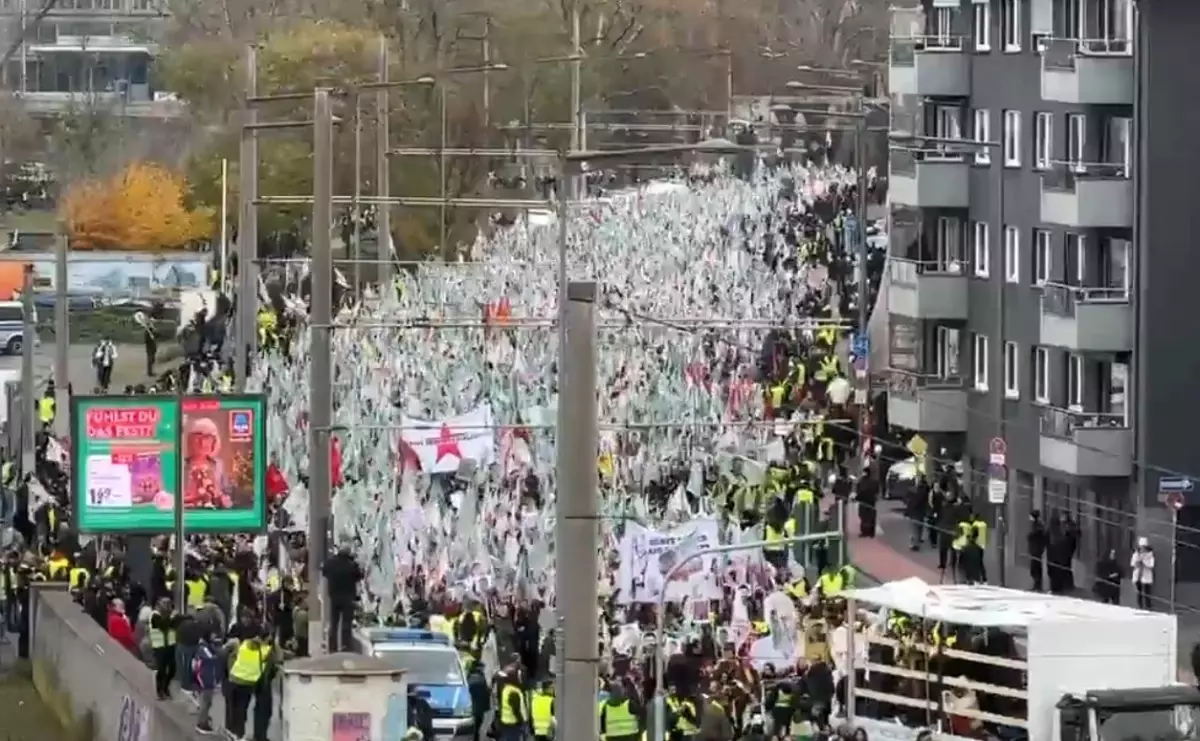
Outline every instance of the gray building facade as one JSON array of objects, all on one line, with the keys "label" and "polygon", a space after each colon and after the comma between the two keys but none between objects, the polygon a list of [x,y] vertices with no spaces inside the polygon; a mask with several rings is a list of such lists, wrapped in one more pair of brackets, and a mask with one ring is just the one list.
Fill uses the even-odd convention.
[{"label": "gray building facade", "polygon": [[[1030,510],[1071,516],[1081,527],[1080,560],[1089,568],[1111,548],[1126,561],[1137,535],[1147,535],[1158,545],[1161,575],[1169,574],[1172,532],[1169,511],[1159,500],[1160,477],[1200,471],[1200,441],[1189,433],[1200,399],[1190,391],[1200,368],[1200,351],[1177,334],[1200,309],[1200,293],[1189,286],[1200,273],[1200,252],[1188,244],[1200,212],[1187,187],[1199,158],[1184,136],[1200,123],[1200,100],[1186,91],[1200,7],[1177,0],[925,0],[922,7],[894,11],[889,76],[894,111],[889,173],[891,233],[887,288],[890,351],[888,423],[915,432],[967,465],[976,502],[988,503],[989,458],[996,438],[1006,442],[1007,500],[994,511],[1006,517],[1012,582],[1028,586],[1025,538]],[[1200,543],[1182,543],[1178,556],[1180,581],[1200,581]],[[1200,526],[1200,508],[1183,507],[1179,523]]]}]

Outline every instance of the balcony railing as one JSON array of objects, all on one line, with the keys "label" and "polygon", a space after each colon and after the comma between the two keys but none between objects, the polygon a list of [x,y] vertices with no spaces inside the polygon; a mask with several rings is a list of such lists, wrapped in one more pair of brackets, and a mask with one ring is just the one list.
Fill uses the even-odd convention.
[{"label": "balcony railing", "polygon": [[1075,71],[1078,57],[1082,56],[1093,57],[1129,57],[1132,52],[1132,44],[1124,39],[1082,39],[1057,38],[1042,40],[1042,52],[1045,68],[1050,70]]},{"label": "balcony railing", "polygon": [[1081,287],[1051,282],[1043,286],[1043,309],[1047,313],[1066,318],[1075,318],[1078,304],[1120,304],[1129,302],[1128,290],[1124,287]]},{"label": "balcony railing", "polygon": [[1040,410],[1040,433],[1045,436],[1068,440],[1072,440],[1074,432],[1081,429],[1110,429],[1119,430],[1128,428],[1126,416],[1120,413],[1086,412],[1047,406],[1042,406]]},{"label": "balcony railing", "polygon": [[892,173],[900,176],[916,177],[917,162],[942,163],[965,163],[965,157],[962,153],[949,152],[942,149],[915,149],[909,148],[901,149],[897,148],[890,151],[889,158],[889,165]]},{"label": "balcony railing", "polygon": [[890,41],[890,65],[900,67],[907,67],[915,65],[916,52],[962,52],[964,48],[964,38],[960,36],[948,36],[934,35],[927,36],[893,37]]},{"label": "balcony railing", "polygon": [[898,398],[915,399],[922,390],[960,390],[964,388],[964,383],[962,378],[956,375],[923,374],[912,371],[895,368],[889,368],[888,373],[888,388],[889,394]]},{"label": "balcony railing", "polygon": [[1076,191],[1078,181],[1082,179],[1093,180],[1107,179],[1112,180],[1128,179],[1128,172],[1125,163],[1094,163],[1072,162],[1054,162],[1052,168],[1043,172],[1042,179],[1043,189],[1072,193]]},{"label": "balcony railing", "polygon": [[959,261],[921,261],[894,257],[890,257],[888,261],[889,269],[889,277],[893,285],[917,286],[920,275],[939,276],[964,276],[964,265]]}]

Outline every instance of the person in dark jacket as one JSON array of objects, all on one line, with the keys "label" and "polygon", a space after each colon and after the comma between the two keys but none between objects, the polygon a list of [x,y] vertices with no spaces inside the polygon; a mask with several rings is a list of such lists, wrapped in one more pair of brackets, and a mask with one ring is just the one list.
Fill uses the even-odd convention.
[{"label": "person in dark jacket", "polygon": [[330,617],[328,643],[329,653],[351,650],[352,624],[359,583],[364,577],[362,570],[348,547],[343,546],[336,554],[325,563],[322,571],[326,580],[330,605]]},{"label": "person in dark jacket", "polygon": [[471,667],[467,679],[469,692],[471,697],[473,722],[472,737],[473,741],[479,741],[486,717],[491,708],[491,695],[484,669],[481,662],[474,662]]},{"label": "person in dark jacket", "polygon": [[1111,549],[1104,557],[1100,559],[1096,567],[1094,591],[1097,598],[1102,602],[1115,605],[1120,603],[1121,591],[1121,585],[1123,574],[1115,549]]},{"label": "person in dark jacket", "polygon": [[984,551],[977,541],[977,533],[973,528],[967,537],[967,542],[958,554],[959,566],[965,584],[977,584],[986,583],[987,579],[984,557]]},{"label": "person in dark jacket", "polygon": [[1029,553],[1030,561],[1029,565],[1030,575],[1033,582],[1032,590],[1040,593],[1043,589],[1043,583],[1045,567],[1045,555],[1048,544],[1048,535],[1041,519],[1039,510],[1032,510],[1030,517],[1030,528],[1027,538],[1027,549]]},{"label": "person in dark jacket", "polygon": [[222,669],[226,661],[223,651],[212,641],[212,635],[204,635],[200,639],[193,653],[189,671],[185,672],[190,675],[192,684],[197,694],[198,706],[197,731],[203,734],[214,734],[210,713],[214,695],[222,680]]},{"label": "person in dark jacket", "polygon": [[906,498],[905,507],[905,517],[909,521],[911,533],[910,547],[911,551],[919,551],[923,542],[926,514],[929,499],[930,485],[923,477],[917,481],[916,485],[910,488]]},{"label": "person in dark jacket", "polygon": [[860,537],[869,538],[874,538],[876,530],[877,503],[880,486],[875,474],[874,466],[868,466],[856,486],[856,499],[858,503],[858,514],[860,526]]}]

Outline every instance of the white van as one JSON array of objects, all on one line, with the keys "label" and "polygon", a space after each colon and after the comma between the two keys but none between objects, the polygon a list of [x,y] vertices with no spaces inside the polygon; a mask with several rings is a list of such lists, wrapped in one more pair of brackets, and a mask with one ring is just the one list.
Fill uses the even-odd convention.
[{"label": "white van", "polygon": [[[22,352],[25,339],[24,334],[24,306],[22,301],[0,301],[0,354],[18,355]],[[35,326],[37,321],[36,308],[33,319]],[[34,340],[36,345],[36,336]]]}]

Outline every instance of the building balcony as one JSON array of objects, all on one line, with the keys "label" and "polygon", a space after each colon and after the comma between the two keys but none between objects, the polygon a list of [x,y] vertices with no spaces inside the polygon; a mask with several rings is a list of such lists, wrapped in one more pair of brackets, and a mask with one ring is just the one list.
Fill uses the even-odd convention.
[{"label": "building balcony", "polygon": [[968,281],[961,264],[941,265],[933,261],[927,262],[888,257],[888,270],[887,305],[889,313],[917,320],[966,320],[968,309]]},{"label": "building balcony", "polygon": [[1043,406],[1040,411],[1040,429],[1039,444],[1041,465],[1073,476],[1090,477],[1126,477],[1132,474],[1133,448],[1133,437],[1124,415],[1086,412]]},{"label": "building balcony", "polygon": [[1133,316],[1128,291],[1124,288],[1086,288],[1050,283],[1043,287],[1040,317],[1040,343],[1044,345],[1063,348],[1075,352],[1121,352],[1132,351]]},{"label": "building balcony", "polygon": [[1133,185],[1126,172],[1124,164],[1092,164],[1074,163],[1058,166],[1042,174],[1041,183],[1040,214],[1042,222],[1073,228],[1133,228]]},{"label": "building balcony", "polygon": [[1131,43],[1124,40],[1096,40],[1050,39],[1043,42],[1041,73],[1041,98],[1046,101],[1084,105],[1133,105],[1134,69]]},{"label": "building balcony", "polygon": [[[135,94],[136,89],[125,93],[51,92],[13,92],[14,99],[20,101],[25,112],[34,117],[60,116],[82,108],[89,110],[101,109],[114,115],[136,118],[178,118],[186,113],[186,105],[170,94],[156,94],[152,100],[148,95]],[[146,86],[132,86],[132,88],[143,88]]]},{"label": "building balcony", "polygon": [[888,84],[890,93],[896,95],[911,95],[937,97],[968,97],[971,89],[970,56],[964,51],[964,39],[960,37],[913,37],[909,38],[893,38],[890,43]]},{"label": "building balcony", "polygon": [[892,368],[888,370],[888,396],[887,407],[889,424],[918,432],[941,433],[952,433],[965,432],[967,428],[968,413],[966,388],[961,378],[922,374],[911,371]]},{"label": "building balcony", "polygon": [[936,150],[892,149],[889,154],[889,199],[892,204],[917,208],[967,208],[969,204],[969,167],[964,155]]}]

